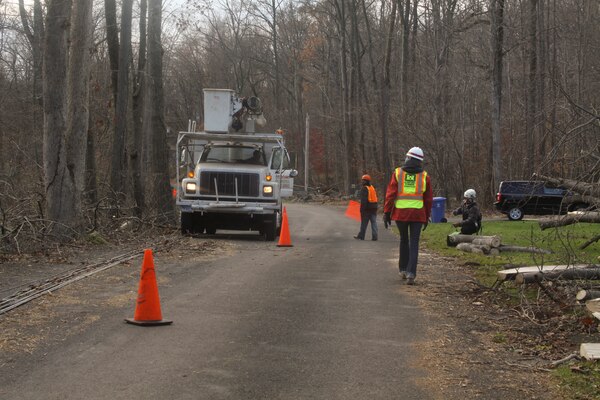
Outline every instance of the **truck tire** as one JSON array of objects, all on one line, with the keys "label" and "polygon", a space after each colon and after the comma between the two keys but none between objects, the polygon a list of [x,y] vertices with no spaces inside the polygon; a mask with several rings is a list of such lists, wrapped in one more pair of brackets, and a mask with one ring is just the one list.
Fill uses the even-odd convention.
[{"label": "truck tire", "polygon": [[206,230],[206,234],[211,235],[217,234],[216,233],[217,229],[212,227],[207,227]]},{"label": "truck tire", "polygon": [[182,212],[181,215],[181,233],[184,234],[189,234],[194,233],[194,215],[195,214],[191,213]]},{"label": "truck tire", "polygon": [[277,226],[275,216],[275,218],[265,220],[264,223],[263,227],[264,235],[266,241],[274,241],[276,237]]},{"label": "truck tire", "polygon": [[276,217],[277,219],[276,237],[279,237],[281,233],[282,221],[282,211],[278,212]]}]

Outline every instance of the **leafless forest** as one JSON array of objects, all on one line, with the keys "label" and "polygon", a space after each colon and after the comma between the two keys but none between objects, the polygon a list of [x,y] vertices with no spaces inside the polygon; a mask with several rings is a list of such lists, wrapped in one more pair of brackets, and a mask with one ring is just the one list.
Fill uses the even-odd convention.
[{"label": "leafless forest", "polygon": [[436,195],[457,198],[467,186],[477,189],[483,206],[490,205],[500,179],[530,178],[534,173],[589,182],[600,180],[600,3],[596,0],[407,0],[368,2],[364,0],[224,0],[210,1],[111,0],[1,0],[0,5],[0,232],[5,246],[16,247],[27,232],[39,240],[49,233],[68,235],[130,220],[174,223],[171,193],[175,134],[194,119],[202,126],[202,88],[234,88],[240,95],[261,97],[270,129],[284,128],[288,146],[296,153],[302,178],[306,115],[310,116],[310,187],[345,195],[364,171],[371,174],[380,188],[411,146],[423,147]]}]

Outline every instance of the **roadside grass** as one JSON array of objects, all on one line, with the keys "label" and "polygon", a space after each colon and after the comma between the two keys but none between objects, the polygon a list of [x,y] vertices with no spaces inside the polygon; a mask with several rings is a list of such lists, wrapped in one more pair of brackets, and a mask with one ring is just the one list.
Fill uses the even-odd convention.
[{"label": "roadside grass", "polygon": [[[454,258],[459,262],[472,267],[477,278],[484,285],[491,286],[496,280],[496,273],[508,264],[521,265],[584,264],[600,264],[600,242],[596,242],[582,250],[578,247],[598,234],[598,224],[581,223],[543,231],[540,229],[537,221],[484,221],[483,235],[499,235],[503,245],[533,246],[553,251],[550,255],[510,252],[503,252],[496,256],[489,256],[463,252],[447,245],[446,236],[457,230],[450,223],[430,224],[421,237],[426,247],[441,255]],[[579,400],[600,399],[600,363],[581,361],[562,365],[553,371],[565,399],[575,399]],[[537,290],[519,288],[513,285],[504,285],[504,290],[516,300],[519,295],[534,298]],[[492,339],[498,343],[504,342],[506,336],[498,331]]]},{"label": "roadside grass", "polygon": [[554,371],[554,375],[559,379],[561,389],[567,398],[582,400],[590,400],[600,398],[600,364],[596,362],[590,362],[586,361],[572,365],[564,365],[559,367]]},{"label": "roadside grass", "polygon": [[493,284],[496,279],[496,272],[508,264],[519,265],[536,265],[600,263],[600,241],[593,244],[582,250],[578,247],[597,234],[598,228],[597,224],[580,223],[554,229],[541,230],[537,221],[484,221],[482,235],[488,236],[493,235],[500,235],[503,245],[532,246],[549,250],[554,253],[548,255],[513,252],[503,252],[496,256],[479,255],[460,251],[453,247],[447,246],[446,236],[458,230],[449,223],[429,224],[427,229],[422,233],[422,240],[426,247],[444,256],[455,257],[464,264],[474,266],[477,278],[484,284],[489,285]]}]

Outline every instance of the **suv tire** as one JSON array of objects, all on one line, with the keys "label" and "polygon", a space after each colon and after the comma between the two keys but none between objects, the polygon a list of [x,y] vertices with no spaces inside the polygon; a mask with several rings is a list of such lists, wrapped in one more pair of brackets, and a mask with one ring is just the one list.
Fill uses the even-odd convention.
[{"label": "suv tire", "polygon": [[515,207],[509,210],[507,214],[509,220],[513,221],[517,221],[522,219],[524,215],[523,211],[521,208]]}]

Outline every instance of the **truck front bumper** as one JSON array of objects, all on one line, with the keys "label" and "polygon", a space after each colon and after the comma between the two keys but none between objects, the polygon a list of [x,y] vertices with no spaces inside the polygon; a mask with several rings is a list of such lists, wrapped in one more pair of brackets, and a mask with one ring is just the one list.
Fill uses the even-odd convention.
[{"label": "truck front bumper", "polygon": [[280,210],[280,205],[276,202],[262,202],[242,201],[238,202],[222,201],[190,200],[178,200],[176,204],[182,212],[218,213],[245,214],[272,214]]}]

